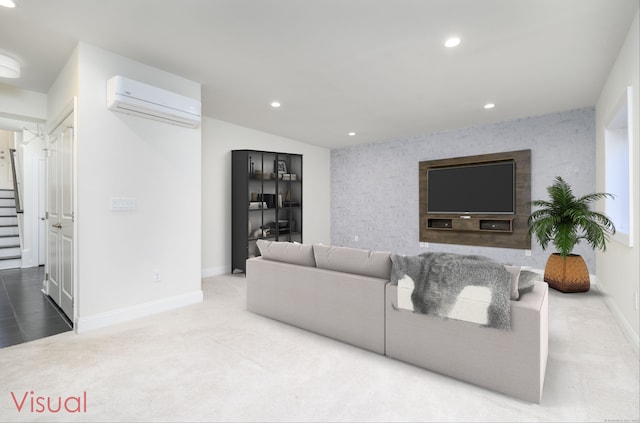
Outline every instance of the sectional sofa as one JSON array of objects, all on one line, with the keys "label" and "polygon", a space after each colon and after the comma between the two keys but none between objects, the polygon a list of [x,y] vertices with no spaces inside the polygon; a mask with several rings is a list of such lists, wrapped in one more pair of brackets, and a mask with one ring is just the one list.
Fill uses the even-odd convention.
[{"label": "sectional sofa", "polygon": [[390,253],[343,247],[262,241],[258,242],[262,257],[247,259],[247,310],[274,319],[378,353],[530,402],[539,403],[542,395],[548,351],[548,285],[537,280],[530,291],[522,295],[518,301],[511,301],[511,330],[507,331],[480,326],[476,323],[416,313],[399,308],[397,288],[390,280],[392,262]]}]

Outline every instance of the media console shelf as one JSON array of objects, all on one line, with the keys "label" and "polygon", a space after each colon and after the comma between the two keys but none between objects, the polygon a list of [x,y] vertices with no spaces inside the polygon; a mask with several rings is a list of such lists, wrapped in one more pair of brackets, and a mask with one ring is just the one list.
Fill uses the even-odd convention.
[{"label": "media console shelf", "polygon": [[[526,150],[446,159],[419,162],[420,242],[426,242],[527,249],[531,249],[531,241],[528,235],[528,227],[527,222],[531,209],[530,205],[531,191],[530,185],[531,177],[531,150]],[[428,200],[428,186],[429,170],[448,167],[502,163],[513,162],[514,174],[514,213],[485,214],[475,213],[464,215],[449,213],[429,213]],[[451,196],[455,196],[457,192],[451,192]]]},{"label": "media console shelf", "polygon": [[427,218],[427,228],[431,230],[467,231],[481,231],[504,232],[513,232],[513,218],[478,218],[456,217],[450,218]]}]

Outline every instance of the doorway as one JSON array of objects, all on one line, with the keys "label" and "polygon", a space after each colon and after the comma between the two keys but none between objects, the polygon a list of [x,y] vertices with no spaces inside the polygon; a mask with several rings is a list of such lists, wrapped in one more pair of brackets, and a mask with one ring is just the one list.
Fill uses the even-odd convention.
[{"label": "doorway", "polygon": [[[44,121],[8,119],[0,116],[0,133],[8,134],[7,152],[14,148],[14,157],[19,177],[15,178],[18,186],[23,213],[17,213],[14,235],[18,236],[18,218],[20,225],[19,259],[14,265],[0,269],[0,348],[45,337],[72,330],[73,306],[69,311],[69,318],[48,294],[48,282],[46,276],[48,246],[46,210],[48,176],[47,171],[47,152],[46,135],[41,130]],[[6,163],[0,157],[0,179],[13,192],[13,176],[11,170],[11,156],[0,154],[6,158]],[[75,102],[67,108],[66,115],[74,116]],[[73,138],[69,139],[67,130],[62,144],[73,144]],[[74,292],[73,281],[67,291]],[[5,143],[1,143],[0,151],[4,151]],[[73,158],[73,154],[64,161],[66,162]],[[0,230],[8,230],[13,228],[4,227]],[[61,164],[60,169],[69,168]],[[57,122],[67,122],[66,118]]]}]

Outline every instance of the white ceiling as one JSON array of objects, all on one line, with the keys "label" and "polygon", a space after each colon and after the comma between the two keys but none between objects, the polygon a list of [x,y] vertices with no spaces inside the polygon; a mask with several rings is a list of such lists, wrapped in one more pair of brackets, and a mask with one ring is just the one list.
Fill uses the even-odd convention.
[{"label": "white ceiling", "polygon": [[[17,9],[0,8],[0,51],[11,55],[23,65],[21,79],[3,79],[0,84],[46,93],[79,40],[198,82],[203,86],[203,113],[207,116],[328,148],[378,141],[594,105],[607,75],[617,55],[638,7],[638,0],[16,0]],[[442,43],[451,35],[461,36],[461,46],[447,50]],[[268,105],[277,98],[283,106],[275,110]],[[493,110],[482,109],[487,102],[497,103]],[[352,130],[358,133],[353,138],[346,134]]]}]

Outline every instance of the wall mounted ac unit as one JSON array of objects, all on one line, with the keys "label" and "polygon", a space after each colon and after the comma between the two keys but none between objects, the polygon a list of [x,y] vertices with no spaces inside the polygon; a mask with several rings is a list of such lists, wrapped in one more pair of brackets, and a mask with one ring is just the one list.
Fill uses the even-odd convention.
[{"label": "wall mounted ac unit", "polygon": [[201,123],[201,105],[200,101],[169,91],[120,76],[114,76],[107,81],[107,107],[112,110],[177,125],[194,128]]}]

